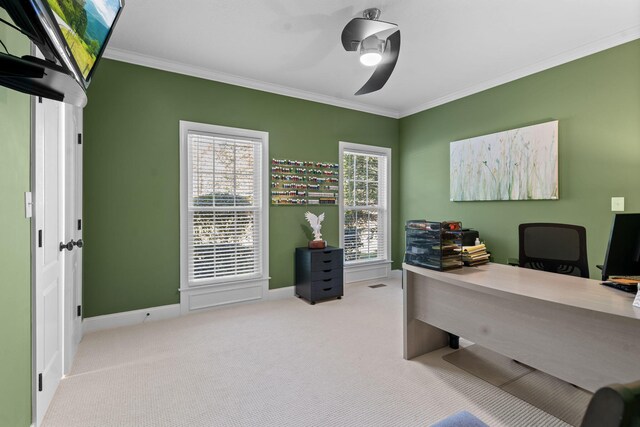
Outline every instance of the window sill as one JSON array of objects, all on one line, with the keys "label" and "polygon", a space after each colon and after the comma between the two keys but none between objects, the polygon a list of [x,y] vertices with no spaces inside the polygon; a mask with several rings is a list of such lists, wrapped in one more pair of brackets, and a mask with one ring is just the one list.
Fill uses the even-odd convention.
[{"label": "window sill", "polygon": [[259,276],[257,277],[252,277],[243,279],[235,280],[230,280],[224,281],[218,280],[214,282],[206,282],[201,284],[189,285],[177,289],[181,292],[190,291],[207,288],[216,287],[230,286],[237,285],[242,285],[248,283],[252,283],[271,280],[269,276]]},{"label": "window sill", "polygon": [[344,266],[344,270],[363,268],[373,266],[392,264],[393,261],[389,260],[373,260],[371,261],[356,261],[346,262],[345,260]]}]

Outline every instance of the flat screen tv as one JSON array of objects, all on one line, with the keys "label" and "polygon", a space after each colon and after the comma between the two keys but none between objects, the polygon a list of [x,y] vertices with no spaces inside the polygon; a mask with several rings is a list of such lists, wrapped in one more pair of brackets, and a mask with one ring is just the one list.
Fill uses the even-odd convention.
[{"label": "flat screen tv", "polygon": [[2,21],[7,25],[12,26],[27,36],[37,47],[44,59],[28,55],[19,57],[0,51],[0,85],[8,87],[28,94],[52,99],[83,107],[87,102],[85,90],[88,86],[124,6],[124,0],[0,0],[0,7],[6,10],[15,25]]},{"label": "flat screen tv", "polygon": [[93,73],[110,37],[124,5],[124,0],[31,0],[40,3],[49,15],[50,23],[54,23],[58,33],[58,39],[62,38],[66,55],[70,60],[69,66],[73,67],[73,71],[86,89]]},{"label": "flat screen tv", "polygon": [[607,280],[611,276],[640,276],[640,213],[633,213],[623,214],[617,213],[614,217],[602,272],[603,280]]}]

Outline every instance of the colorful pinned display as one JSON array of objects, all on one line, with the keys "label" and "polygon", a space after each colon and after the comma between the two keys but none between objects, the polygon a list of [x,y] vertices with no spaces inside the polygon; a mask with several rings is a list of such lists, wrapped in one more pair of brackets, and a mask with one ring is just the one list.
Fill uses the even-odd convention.
[{"label": "colorful pinned display", "polygon": [[271,174],[271,199],[272,205],[284,206],[289,205],[337,205],[339,188],[339,165],[332,163],[303,161],[280,159],[272,159]]}]

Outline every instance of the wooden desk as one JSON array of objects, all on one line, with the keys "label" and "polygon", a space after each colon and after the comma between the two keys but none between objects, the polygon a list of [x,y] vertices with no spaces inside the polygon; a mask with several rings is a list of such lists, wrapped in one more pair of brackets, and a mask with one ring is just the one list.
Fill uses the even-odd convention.
[{"label": "wooden desk", "polygon": [[590,391],[611,383],[624,383],[640,379],[640,309],[632,306],[634,295],[599,285],[598,281],[497,264],[489,264],[444,272],[440,272],[404,264],[404,358],[409,359],[448,345],[448,332],[455,334]]}]

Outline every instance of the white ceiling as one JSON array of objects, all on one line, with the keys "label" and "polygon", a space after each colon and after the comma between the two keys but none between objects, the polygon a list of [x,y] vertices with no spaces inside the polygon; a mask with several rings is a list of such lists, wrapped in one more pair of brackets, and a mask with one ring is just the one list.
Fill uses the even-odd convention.
[{"label": "white ceiling", "polygon": [[[640,1],[636,0],[264,0],[127,0],[106,53],[107,57],[235,84],[395,117],[402,117],[640,37]],[[384,88],[371,94],[357,96],[353,95],[370,76],[372,69],[360,65],[356,53],[343,51],[339,36],[347,22],[371,6],[382,9],[381,20],[397,23],[401,30],[402,39],[399,59],[395,70]]]}]

